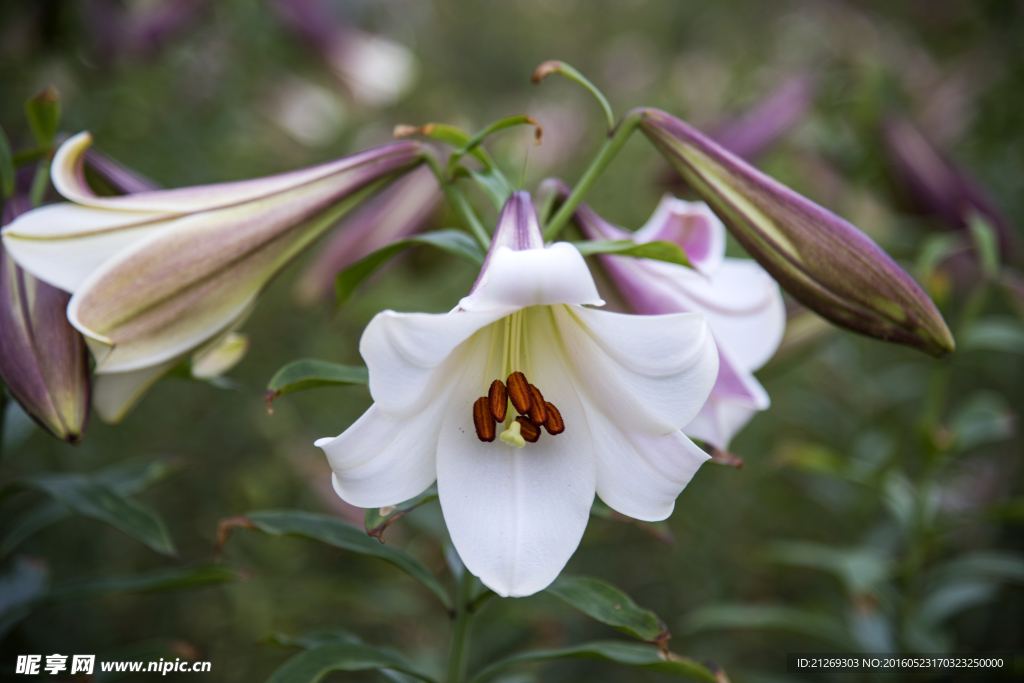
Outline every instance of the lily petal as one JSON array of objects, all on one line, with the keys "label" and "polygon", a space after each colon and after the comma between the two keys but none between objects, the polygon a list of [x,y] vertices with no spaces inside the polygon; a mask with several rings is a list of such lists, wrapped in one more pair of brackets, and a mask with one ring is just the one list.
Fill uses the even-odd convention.
[{"label": "lily petal", "polygon": [[415,143],[406,141],[393,143],[316,166],[256,179],[136,193],[111,197],[101,197],[95,194],[85,181],[83,170],[85,153],[92,143],[92,135],[86,131],[67,139],[55,155],[51,172],[54,186],[62,196],[78,204],[123,211],[160,212],[179,215],[204,211],[257,200],[302,186],[347,171],[376,160],[407,157],[416,153],[420,147]]},{"label": "lily petal", "polygon": [[369,390],[377,406],[388,414],[398,418],[409,418],[421,411],[426,403],[436,400],[435,391],[456,368],[456,360],[449,360],[456,348],[479,330],[505,316],[505,311],[483,313],[456,312],[445,314],[401,313],[388,310],[376,315],[364,331],[360,341],[360,351],[369,371]]},{"label": "lily petal", "polygon": [[128,212],[96,208],[70,203],[47,205],[29,212],[3,230],[3,246],[20,265],[39,279],[68,292],[75,292],[92,272],[119,252],[148,237],[171,222],[165,213]]},{"label": "lily petal", "polygon": [[365,509],[396,504],[414,497],[428,487],[436,478],[436,448],[446,404],[442,399],[427,404],[424,410],[408,419],[397,418],[386,414],[378,405],[373,405],[351,426],[337,437],[317,440],[314,445],[323,449],[333,470],[332,482],[338,495],[351,504]]},{"label": "lily petal", "polygon": [[366,180],[361,172],[350,178],[329,178],[268,199],[186,217],[175,222],[172,229],[159,231],[110,259],[84,282],[72,299],[68,312],[69,319],[85,336],[113,347],[98,359],[100,372],[125,372],[168,360],[202,344],[248,307],[277,272],[362,198],[362,193],[350,194]]},{"label": "lily petal", "polygon": [[732,357],[728,350],[719,345],[719,371],[715,384],[707,401],[698,415],[682,429],[689,436],[703,440],[719,448],[726,449],[734,435],[747,424],[757,412],[767,409],[771,405],[768,394],[754,376]]},{"label": "lily petal", "polygon": [[[683,249],[694,269],[705,275],[713,274],[722,263],[725,254],[726,236],[725,226],[705,203],[680,200],[669,194],[665,194],[648,222],[633,235],[623,232],[624,236],[613,239],[632,239],[639,243],[662,240],[675,243]],[[602,220],[598,224],[607,224]]]},{"label": "lily petal", "polygon": [[696,416],[714,383],[718,372],[718,355],[713,338],[703,315],[696,313],[680,313],[657,316],[636,316],[592,310],[580,307],[552,307],[552,311],[558,335],[567,350],[565,361],[571,369],[574,384],[580,392],[583,401],[599,408],[606,418],[626,431],[651,436],[662,436],[677,431]]},{"label": "lily petal", "polygon": [[577,304],[604,305],[584,259],[576,248],[566,242],[558,242],[549,247],[514,251],[507,247],[500,247],[490,257],[484,268],[484,273],[473,293],[462,299],[459,306],[462,310],[478,312],[501,310],[507,311],[536,305]]},{"label": "lily petal", "polygon": [[92,404],[100,418],[108,424],[117,424],[123,420],[135,405],[156,382],[183,359],[179,357],[163,363],[128,372],[94,375]]},{"label": "lily petal", "polygon": [[596,413],[587,412],[597,460],[597,493],[604,502],[618,512],[629,517],[645,521],[658,521],[668,518],[674,510],[675,500],[709,456],[680,431],[657,437],[626,433]]},{"label": "lily petal", "polygon": [[543,315],[531,323],[531,335],[553,351],[539,356],[532,372],[545,378],[546,397],[559,406],[568,429],[556,437],[544,436],[524,449],[478,441],[472,421],[472,404],[479,386],[484,384],[488,345],[483,338],[463,359],[464,366],[478,371],[465,373],[446,414],[438,445],[437,472],[441,506],[452,540],[467,568],[500,596],[527,596],[545,588],[556,578],[579,544],[587,523],[595,489],[595,467],[592,443],[583,411],[564,367],[557,337],[549,321],[545,326]]}]

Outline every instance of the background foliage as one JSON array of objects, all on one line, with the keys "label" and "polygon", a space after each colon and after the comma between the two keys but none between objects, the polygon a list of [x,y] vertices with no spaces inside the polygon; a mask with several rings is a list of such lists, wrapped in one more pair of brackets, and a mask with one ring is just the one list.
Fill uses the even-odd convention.
[{"label": "background foliage", "polygon": [[[910,116],[991,192],[1014,225],[1024,225],[1024,10],[1018,1],[792,2],[646,0],[585,2],[578,0],[335,2],[337,20],[389,36],[416,51],[420,76],[411,94],[389,109],[363,107],[344,92],[319,55],[282,23],[269,3],[252,0],[199,3],[179,32],[140,47],[108,28],[111,12],[141,13],[155,4],[51,1],[0,5],[0,120],[16,148],[30,144],[21,103],[51,83],[62,93],[63,131],[91,130],[102,150],[168,187],[250,177],[324,161],[387,140],[395,123],[449,122],[473,130],[508,114],[528,112],[546,128],[544,146],[532,149],[526,130],[496,136],[490,149],[514,178],[525,163],[527,189],[549,174],[574,180],[598,145],[602,122],[591,102],[567,81],[529,85],[531,69],[547,58],[568,60],[605,89],[618,112],[642,103],[662,107],[708,130],[739,115],[794,73],[814,76],[817,96],[805,117],[757,165],[862,227],[927,284],[957,336],[959,350],[945,361],[811,324],[805,340],[790,339],[760,375],[774,402],[732,444],[743,470],[706,464],[679,500],[669,524],[674,545],[619,520],[594,519],[568,570],[609,580],[667,621],[674,651],[723,664],[733,681],[781,680],[786,651],[1006,652],[1024,643],[1023,500],[1017,415],[1024,402],[1024,326],[993,272],[986,277],[971,258],[926,271],[915,266],[943,226],[906,211],[881,146],[880,123],[890,112]],[[161,456],[171,477],[147,490],[137,480],[130,493],[162,518],[177,554],[151,536],[147,545],[83,515],[71,515],[20,543],[3,562],[8,580],[23,566],[58,583],[183,568],[199,583],[229,583],[186,592],[114,595],[41,604],[6,636],[0,649],[4,668],[21,652],[105,653],[137,643],[211,660],[219,682],[262,680],[294,651],[260,644],[270,635],[339,625],[373,643],[392,643],[429,670],[443,670],[449,625],[431,593],[385,563],[306,541],[238,532],[224,550],[224,575],[209,575],[219,519],[269,507],[336,513],[360,526],[363,513],[336,500],[316,438],[339,433],[369,406],[365,387],[328,388],[281,397],[267,417],[262,390],[277,368],[300,356],[358,364],[358,336],[373,314],[385,308],[446,312],[469,288],[475,269],[438,252],[414,249],[359,290],[340,313],[330,316],[330,302],[300,305],[294,292],[303,259],[276,281],[246,326],[252,349],[233,373],[239,392],[176,379],[163,380],[118,428],[93,420],[81,446],[60,444],[37,429],[13,404],[8,407],[0,482],[52,474],[96,472],[131,458]],[[521,600],[493,601],[477,622],[471,660],[478,666],[525,646],[550,647],[615,635],[547,594]],[[609,219],[634,229],[647,219],[667,181],[666,166],[643,140],[633,140],[589,199]],[[437,503],[425,505],[388,529],[387,538],[448,579],[437,541],[444,532]],[[537,680],[661,680],[659,674],[572,660],[539,671]],[[282,107],[298,96],[321,101],[318,138],[301,140],[283,124]],[[4,534],[47,497],[28,490],[4,501]],[[457,223],[442,211],[437,228]]]}]

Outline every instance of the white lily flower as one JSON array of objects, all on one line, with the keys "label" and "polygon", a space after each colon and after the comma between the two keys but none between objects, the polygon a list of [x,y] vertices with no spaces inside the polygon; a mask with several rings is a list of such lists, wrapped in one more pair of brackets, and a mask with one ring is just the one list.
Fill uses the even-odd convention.
[{"label": "white lily flower", "polygon": [[676,498],[708,456],[679,431],[699,412],[717,376],[718,360],[710,330],[699,312],[644,317],[604,312],[585,307],[603,304],[581,254],[566,242],[545,247],[530,195],[517,191],[504,206],[487,259],[470,295],[448,314],[380,312],[366,328],[359,347],[369,371],[372,407],[339,437],[317,440],[332,465],[335,490],[347,502],[367,508],[397,504],[418,494],[437,479],[442,510],[455,547],[469,570],[500,596],[526,596],[543,589],[555,579],[581,541],[595,493],[621,514],[643,520],[663,520],[671,514]]},{"label": "white lily flower", "polygon": [[585,235],[592,239],[632,240],[639,243],[661,240],[676,243],[686,252],[693,269],[654,260],[605,255],[599,257],[614,283],[636,313],[647,315],[696,310],[706,316],[717,343],[720,360],[718,377],[707,403],[683,431],[691,436],[726,450],[733,436],[758,412],[768,408],[771,400],[753,373],[769,360],[780,344],[785,329],[786,313],[779,286],[763,268],[753,260],[725,258],[725,226],[704,202],[687,202],[666,194],[652,216],[641,229],[631,234],[609,224],[585,206],[577,210],[576,219]]},{"label": "white lily flower", "polygon": [[242,324],[265,286],[282,268],[370,192],[421,161],[420,147],[414,143],[395,143],[307,169],[251,180],[106,197],[97,196],[83,179],[83,160],[92,139],[88,132],[67,139],[55,156],[51,172],[54,186],[69,202],[45,206],[25,214],[3,229],[3,247],[27,271],[51,285],[73,293],[67,311],[69,322],[83,334],[96,360],[94,404],[102,419],[116,423],[159,377],[189,355],[215,346]]}]

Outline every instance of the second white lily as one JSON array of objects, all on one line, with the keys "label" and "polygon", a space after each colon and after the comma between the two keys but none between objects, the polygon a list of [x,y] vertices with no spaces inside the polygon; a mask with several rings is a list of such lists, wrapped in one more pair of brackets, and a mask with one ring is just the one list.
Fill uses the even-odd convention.
[{"label": "second white lily", "polygon": [[331,461],[335,489],[348,503],[367,508],[397,504],[418,494],[437,479],[443,513],[454,544],[467,568],[500,596],[526,596],[543,589],[554,580],[578,546],[586,526],[595,492],[617,512],[642,520],[662,520],[671,514],[676,498],[708,456],[679,431],[696,416],[710,392],[718,372],[718,353],[702,313],[638,316],[601,312],[583,305],[603,305],[582,255],[566,242],[545,247],[530,195],[517,191],[504,206],[486,262],[471,293],[449,314],[381,313],[366,328],[359,349],[368,366],[373,406],[341,436],[316,441]]}]

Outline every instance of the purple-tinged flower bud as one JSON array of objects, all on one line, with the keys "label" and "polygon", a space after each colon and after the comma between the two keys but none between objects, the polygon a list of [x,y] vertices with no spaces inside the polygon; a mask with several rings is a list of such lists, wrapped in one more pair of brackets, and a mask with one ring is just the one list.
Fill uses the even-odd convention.
[{"label": "purple-tinged flower bud", "polygon": [[424,165],[397,180],[360,208],[344,223],[321,249],[298,283],[297,296],[304,303],[310,303],[322,297],[334,297],[334,278],[342,269],[390,243],[407,237],[424,229],[437,209],[442,197],[440,186],[430,168]]},{"label": "purple-tinged flower bud", "polygon": [[640,109],[631,115],[641,117],[640,127],[686,181],[716,213],[746,250],[791,294],[807,306],[838,325],[880,339],[914,346],[939,357],[952,351],[955,343],[939,311],[912,278],[869,238],[850,223],[772,179],[679,119],[657,109]]},{"label": "purple-tinged flower bud", "polygon": [[741,116],[712,130],[710,137],[727,149],[745,159],[752,160],[764,152],[803,119],[815,97],[815,83],[811,76],[804,74],[790,77],[760,102]]},{"label": "purple-tinged flower bud", "polygon": [[906,198],[913,209],[921,213],[933,216],[951,229],[966,229],[973,215],[981,215],[996,231],[1004,260],[1016,249],[1014,229],[995,203],[975,180],[951,161],[922,134],[910,121],[900,118],[889,118],[882,127],[882,137],[894,179],[906,194]]},{"label": "purple-tinged flower bud", "polygon": [[[61,440],[77,443],[82,439],[89,415],[90,393],[87,349],[81,334],[70,325],[65,314],[70,295],[34,277],[18,266],[0,246],[0,377],[12,395],[27,413],[42,427]],[[3,222],[7,223],[17,215],[31,208],[26,197],[17,194],[5,204]]]}]

